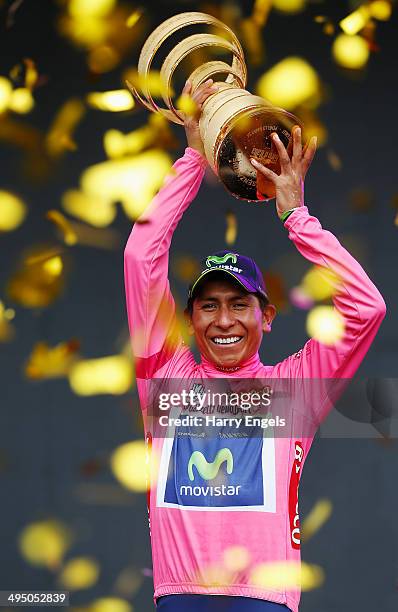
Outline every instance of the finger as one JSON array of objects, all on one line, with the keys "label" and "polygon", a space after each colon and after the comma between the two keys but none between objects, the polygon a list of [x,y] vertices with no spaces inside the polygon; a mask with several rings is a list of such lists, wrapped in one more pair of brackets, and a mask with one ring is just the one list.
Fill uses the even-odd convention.
[{"label": "finger", "polygon": [[301,166],[302,170],[302,175],[304,179],[307,172],[313,160],[316,150],[317,146],[317,137],[315,136],[311,138],[311,139],[306,148],[304,157],[303,158]]},{"label": "finger", "polygon": [[261,173],[267,178],[274,182],[279,178],[278,175],[271,170],[267,168],[262,164],[253,158],[249,158],[251,163],[257,171]]},{"label": "finger", "polygon": [[193,97],[198,104],[203,103],[206,98],[210,95],[218,91],[218,86],[213,84],[211,85],[206,86],[206,88],[198,88],[194,93],[192,97]]},{"label": "finger", "polygon": [[302,153],[301,134],[301,130],[300,126],[294,126],[292,131],[293,137],[293,148],[292,163],[294,170],[298,169],[301,163],[302,159]]},{"label": "finger", "polygon": [[183,94],[188,94],[191,90],[192,85],[188,78],[188,80],[186,82],[182,91]]},{"label": "finger", "polygon": [[282,172],[287,171],[290,167],[290,159],[286,149],[279,137],[276,133],[272,133],[272,140],[277,150],[279,157]]}]

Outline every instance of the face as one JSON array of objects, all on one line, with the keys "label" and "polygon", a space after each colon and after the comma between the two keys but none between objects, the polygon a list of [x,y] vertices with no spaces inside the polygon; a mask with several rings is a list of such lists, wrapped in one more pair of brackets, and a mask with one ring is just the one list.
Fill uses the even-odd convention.
[{"label": "face", "polygon": [[264,332],[271,332],[271,324],[276,312],[274,305],[269,305],[262,311],[257,296],[247,292],[236,283],[225,280],[209,280],[203,284],[194,300],[192,316],[189,322],[189,332],[195,335],[198,348],[207,359],[219,366],[228,367],[234,367],[247,360],[257,352],[260,346]]}]

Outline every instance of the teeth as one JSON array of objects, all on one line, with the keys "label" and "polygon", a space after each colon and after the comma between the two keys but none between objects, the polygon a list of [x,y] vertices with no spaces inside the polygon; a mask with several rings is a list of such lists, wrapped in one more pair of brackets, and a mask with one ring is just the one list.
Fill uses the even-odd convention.
[{"label": "teeth", "polygon": [[242,338],[238,337],[233,337],[229,338],[214,338],[213,341],[219,344],[227,344],[234,343],[240,340]]}]

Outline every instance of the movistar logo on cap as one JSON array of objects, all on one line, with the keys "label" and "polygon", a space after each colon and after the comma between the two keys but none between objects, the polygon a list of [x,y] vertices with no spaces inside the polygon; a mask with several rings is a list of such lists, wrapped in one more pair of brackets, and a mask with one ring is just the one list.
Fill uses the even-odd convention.
[{"label": "movistar logo on cap", "polygon": [[214,256],[208,256],[206,260],[206,266],[208,267],[212,267],[212,264],[220,265],[225,263],[229,260],[231,260],[233,264],[237,263],[237,254],[232,253],[228,253],[221,257],[213,255]]},{"label": "movistar logo on cap", "polygon": [[206,480],[211,480],[216,477],[222,464],[226,461],[227,473],[231,474],[233,470],[233,456],[231,450],[228,448],[222,448],[217,453],[213,462],[208,462],[202,452],[199,451],[195,451],[191,454],[188,465],[188,475],[190,480],[193,481],[194,479],[193,467],[195,466],[200,476]]}]

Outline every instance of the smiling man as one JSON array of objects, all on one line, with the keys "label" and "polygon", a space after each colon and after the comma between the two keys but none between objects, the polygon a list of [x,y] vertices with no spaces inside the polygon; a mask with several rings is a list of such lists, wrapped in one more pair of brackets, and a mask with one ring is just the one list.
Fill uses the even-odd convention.
[{"label": "smiling man", "polygon": [[[146,439],[152,457],[158,461],[157,470],[151,471],[148,498],[152,551],[155,606],[162,612],[196,611],[259,612],[298,611],[300,587],[282,579],[278,585],[270,585],[264,578],[267,568],[300,562],[300,532],[298,508],[298,482],[313,438],[257,436],[236,439],[228,435],[205,440],[176,430],[173,438],[151,436],[149,413],[153,381],[194,380],[192,388],[195,392],[223,378],[239,386],[241,379],[342,379],[352,377],[367,352],[385,315],[383,298],[360,265],[329,231],[325,230],[304,204],[304,178],[315,153],[315,139],[302,151],[300,128],[294,130],[291,160],[281,141],[274,135],[274,143],[280,159],[281,173],[277,175],[254,161],[253,166],[275,184],[276,192],[276,212],[295,247],[309,263],[323,267],[337,278],[333,302],[344,321],[344,335],[331,346],[310,338],[303,348],[275,365],[263,365],[258,353],[264,333],[269,334],[276,309],[269,301],[260,270],[249,256],[230,251],[208,254],[203,263],[202,272],[189,289],[186,316],[190,333],[194,335],[200,354],[199,364],[182,338],[168,279],[169,251],[173,234],[179,221],[197,194],[207,165],[196,117],[187,117],[185,124],[188,143],[184,156],[175,163],[174,170],[132,231],[125,249],[125,282],[127,310]],[[192,95],[199,109],[214,89],[212,82],[207,82]],[[330,409],[327,401],[313,407],[321,421]],[[184,93],[191,91],[189,82]]]}]

